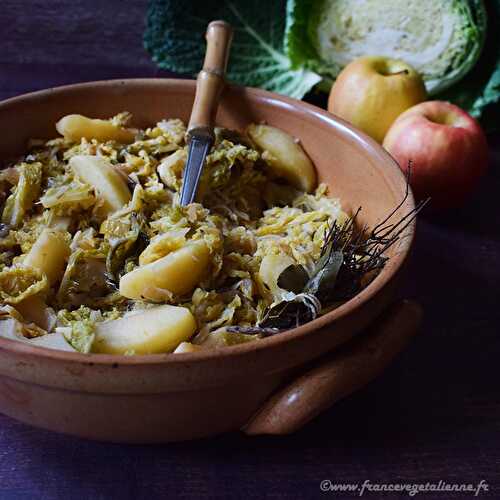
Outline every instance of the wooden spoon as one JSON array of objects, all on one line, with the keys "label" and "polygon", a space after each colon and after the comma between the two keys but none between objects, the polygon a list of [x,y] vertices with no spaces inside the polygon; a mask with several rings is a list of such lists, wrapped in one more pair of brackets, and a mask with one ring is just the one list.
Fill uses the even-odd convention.
[{"label": "wooden spoon", "polygon": [[189,147],[188,158],[184,174],[180,200],[180,205],[186,205],[194,201],[198,184],[206,157],[213,143],[213,129],[220,96],[225,83],[224,80],[233,33],[232,27],[224,21],[213,21],[208,26],[206,34],[207,47],[202,71],[198,74],[195,98],[188,127],[188,139]]}]

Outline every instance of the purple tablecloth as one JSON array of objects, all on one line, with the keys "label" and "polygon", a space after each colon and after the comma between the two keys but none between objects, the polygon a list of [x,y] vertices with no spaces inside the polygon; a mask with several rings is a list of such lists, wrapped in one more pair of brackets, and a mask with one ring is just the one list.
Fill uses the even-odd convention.
[{"label": "purple tablecloth", "polygon": [[[45,499],[194,497],[307,498],[354,498],[354,493],[320,493],[320,481],[330,480],[334,483],[439,483],[477,483],[483,478],[490,487],[478,497],[500,498],[500,331],[500,216],[500,137],[490,137],[492,148],[491,169],[476,197],[465,207],[439,218],[423,218],[419,221],[416,251],[401,295],[418,300],[426,309],[422,330],[404,354],[374,383],[330,409],[296,435],[279,438],[248,438],[236,433],[210,440],[161,446],[124,446],[88,442],[31,428],[0,415],[0,500],[23,498]],[[141,48],[140,38],[145,0],[130,2],[86,0],[19,1],[5,0],[0,5],[0,98],[50,86],[87,80],[158,75]],[[419,494],[424,498],[455,498],[451,493]],[[386,498],[409,498],[407,493],[390,493]],[[371,498],[384,498],[384,494],[372,492]]]}]

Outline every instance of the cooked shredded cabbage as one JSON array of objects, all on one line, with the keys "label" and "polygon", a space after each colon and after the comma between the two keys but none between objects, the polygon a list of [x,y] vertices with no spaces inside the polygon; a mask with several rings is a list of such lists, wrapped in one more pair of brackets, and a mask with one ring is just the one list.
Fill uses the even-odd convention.
[{"label": "cooked shredded cabbage", "polygon": [[[57,327],[78,351],[91,352],[96,323],[122,317],[154,306],[151,302],[126,298],[118,290],[120,277],[140,266],[149,265],[184,247],[191,241],[202,240],[210,252],[208,268],[194,289],[184,296],[177,296],[168,290],[159,293],[160,301],[189,308],[197,322],[197,331],[191,341],[208,346],[228,345],[255,339],[256,335],[226,333],[227,326],[254,327],[282,291],[277,285],[270,288],[259,273],[262,258],[275,254],[310,271],[319,257],[328,227],[335,221],[341,222],[346,218],[338,199],[327,198],[327,188],[321,184],[313,194],[301,192],[272,175],[264,155],[238,134],[218,129],[215,143],[207,159],[198,194],[198,202],[185,207],[177,205],[186,157],[185,126],[179,119],[162,120],[152,128],[137,131],[135,142],[128,144],[82,139],[79,143],[60,138],[47,141],[32,141],[30,151],[1,179],[11,187],[2,208],[3,235],[0,245],[0,296],[2,303],[13,305],[37,293],[57,312]],[[131,201],[119,210],[106,216],[99,209],[103,203],[98,191],[75,176],[68,163],[74,155],[96,155],[107,160],[131,189]],[[71,237],[69,258],[59,279],[50,285],[42,271],[22,266],[23,259],[46,226],[69,232]],[[126,113],[110,119],[121,127],[130,118]]]},{"label": "cooked shredded cabbage", "polygon": [[0,273],[0,297],[3,303],[12,305],[20,302],[29,297],[45,291],[48,286],[48,281],[46,276],[38,270],[30,267],[18,266],[11,266],[13,267],[3,269]]}]

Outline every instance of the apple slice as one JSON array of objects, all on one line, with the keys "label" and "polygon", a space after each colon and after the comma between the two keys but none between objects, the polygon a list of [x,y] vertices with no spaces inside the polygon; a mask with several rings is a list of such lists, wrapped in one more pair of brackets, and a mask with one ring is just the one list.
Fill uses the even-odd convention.
[{"label": "apple slice", "polygon": [[92,186],[98,195],[104,199],[105,203],[105,209],[108,213],[113,212],[121,208],[131,200],[131,194],[126,182],[107,160],[98,156],[86,155],[76,155],[71,158],[69,164],[76,175],[86,183]]},{"label": "apple slice", "polygon": [[199,345],[198,345],[185,341],[179,344],[175,350],[174,353],[178,354],[179,353],[189,353],[198,351],[204,349]]},{"label": "apple slice", "polygon": [[203,240],[196,240],[179,249],[174,251],[159,259],[139,267],[121,277],[119,289],[121,295],[133,299],[139,299],[162,300],[162,289],[177,295],[183,295],[193,290],[207,272],[209,261],[209,249]]},{"label": "apple slice", "polygon": [[30,344],[46,348],[59,350],[71,352],[77,352],[66,339],[61,332],[55,332],[57,333],[52,333],[38,337],[28,340]]},{"label": "apple slice", "polygon": [[68,240],[68,233],[50,228],[46,228],[41,233],[26,256],[23,261],[24,265],[38,269],[46,275],[51,286],[58,281],[63,275],[67,261],[71,252]]},{"label": "apple slice", "polygon": [[93,345],[93,352],[111,354],[123,354],[130,352],[137,354],[150,354],[171,352],[182,342],[186,341],[196,332],[196,322],[191,312],[187,308],[168,305],[163,305],[118,319],[97,324],[95,338]]},{"label": "apple slice", "polygon": [[260,124],[251,124],[247,129],[247,133],[251,139],[263,153],[262,155],[273,172],[276,176],[285,178],[295,187],[303,191],[310,192],[315,189],[317,183],[315,167],[298,142],[289,134],[277,128],[271,126]]},{"label": "apple slice", "polygon": [[88,140],[95,139],[100,142],[104,142],[110,140],[114,140],[121,143],[130,143],[134,141],[135,135],[132,131],[114,124],[110,120],[93,119],[77,114],[72,114],[62,117],[56,124],[56,129],[66,139],[77,142],[84,138]]}]

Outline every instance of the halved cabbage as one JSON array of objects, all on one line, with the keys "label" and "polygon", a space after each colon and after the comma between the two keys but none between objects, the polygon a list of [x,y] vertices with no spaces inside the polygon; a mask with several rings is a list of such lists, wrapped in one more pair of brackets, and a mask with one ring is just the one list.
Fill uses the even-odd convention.
[{"label": "halved cabbage", "polygon": [[429,93],[436,94],[457,82],[472,68],[480,56],[486,33],[486,10],[482,0],[423,0],[412,2],[400,0],[325,0],[314,2],[307,0],[289,0],[288,5],[289,20],[285,35],[285,48],[293,66],[305,66],[320,74],[324,79],[320,86],[326,90],[344,66],[358,57],[368,55],[384,56],[405,61],[413,66],[422,75]]}]

